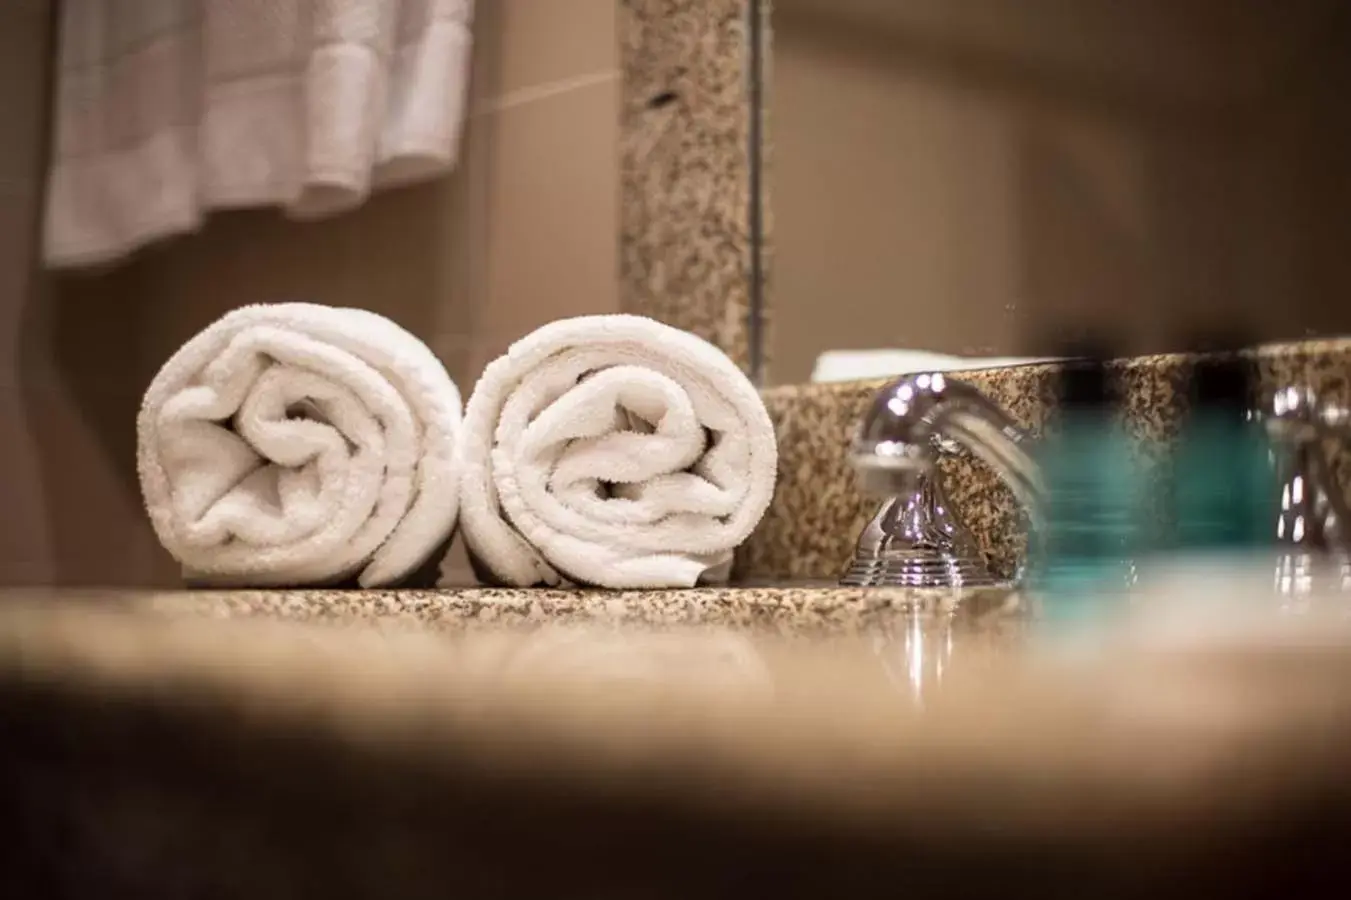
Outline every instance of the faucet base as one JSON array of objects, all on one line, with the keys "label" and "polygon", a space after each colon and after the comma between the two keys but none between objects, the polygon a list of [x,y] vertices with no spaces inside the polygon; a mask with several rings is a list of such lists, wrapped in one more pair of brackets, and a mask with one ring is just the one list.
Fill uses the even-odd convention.
[{"label": "faucet base", "polygon": [[899,470],[894,487],[901,492],[885,502],[860,535],[853,562],[840,580],[844,586],[879,587],[945,588],[998,585],[1002,583],[992,576],[976,543],[969,532],[955,516],[936,471],[924,469]]},{"label": "faucet base", "polygon": [[995,586],[1003,583],[991,575],[982,560],[954,557],[941,552],[922,550],[910,550],[883,558],[855,559],[840,581],[843,586],[868,587],[953,588]]}]

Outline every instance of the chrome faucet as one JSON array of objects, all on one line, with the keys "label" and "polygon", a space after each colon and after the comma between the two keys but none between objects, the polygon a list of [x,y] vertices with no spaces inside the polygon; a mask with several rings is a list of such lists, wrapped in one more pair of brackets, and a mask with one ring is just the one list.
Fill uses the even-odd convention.
[{"label": "chrome faucet", "polygon": [[1035,530],[1040,520],[1043,490],[1039,469],[1029,453],[1030,438],[994,403],[970,385],[933,372],[901,377],[878,392],[851,445],[851,460],[864,491],[887,499],[859,537],[854,561],[841,581],[846,585],[869,586],[955,587],[996,584],[975,542],[947,500],[935,469],[941,456],[964,448],[993,468],[1027,509]]},{"label": "chrome faucet", "polygon": [[[933,372],[902,377],[881,388],[865,415],[850,448],[850,458],[864,492],[883,498],[882,506],[860,534],[854,559],[841,583],[856,586],[960,587],[996,584],[974,540],[949,503],[936,470],[940,457],[965,450],[989,465],[1004,480],[1027,511],[1034,534],[1040,526],[1044,492],[1040,470],[1029,452],[1033,441],[1003,410],[972,386]],[[1282,594],[1301,594],[1322,586],[1351,591],[1351,514],[1326,457],[1324,445],[1330,438],[1351,442],[1351,410],[1319,399],[1310,388],[1284,387],[1251,414],[1265,423],[1272,447],[1273,487],[1280,497],[1272,537],[1277,549],[1276,586]],[[1012,582],[1020,581],[1024,566],[1020,564]]]},{"label": "chrome faucet", "polygon": [[1274,537],[1279,547],[1276,577],[1277,589],[1286,594],[1305,594],[1317,588],[1351,591],[1351,518],[1344,495],[1333,474],[1325,451],[1328,441],[1346,442],[1351,439],[1351,412],[1341,405],[1320,399],[1310,388],[1287,387],[1277,390],[1258,416],[1264,419],[1273,442],[1274,471],[1278,500]]}]

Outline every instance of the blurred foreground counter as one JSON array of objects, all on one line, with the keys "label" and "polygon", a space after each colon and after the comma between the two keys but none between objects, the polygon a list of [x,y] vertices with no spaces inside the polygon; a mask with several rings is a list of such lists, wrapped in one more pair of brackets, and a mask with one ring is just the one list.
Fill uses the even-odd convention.
[{"label": "blurred foreground counter", "polygon": [[[1265,897],[1347,896],[1344,850],[1351,833],[1351,652],[1332,640],[1049,658],[984,634],[944,633],[936,643],[922,614],[908,627],[797,639],[755,628],[575,624],[445,631],[174,614],[109,599],[0,594],[0,897],[505,898],[845,897],[868,890],[909,898],[991,895]],[[917,690],[941,643],[942,678]]]}]

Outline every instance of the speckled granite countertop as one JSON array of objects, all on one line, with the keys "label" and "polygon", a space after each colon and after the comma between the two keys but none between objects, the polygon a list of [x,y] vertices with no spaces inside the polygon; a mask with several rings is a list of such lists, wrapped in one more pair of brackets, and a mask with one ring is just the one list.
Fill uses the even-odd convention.
[{"label": "speckled granite countertop", "polygon": [[698,625],[749,628],[789,635],[855,634],[877,628],[915,610],[963,609],[965,619],[993,616],[1008,619],[1019,610],[1019,596],[1004,589],[954,590],[864,589],[820,585],[752,586],[636,591],[511,589],[227,591],[120,592],[112,595],[120,603],[161,612],[203,614],[220,618],[267,617],[304,621],[324,620],[385,626],[413,626],[446,631],[486,625],[535,627],[547,623],[600,623],[655,626]]},{"label": "speckled granite countertop", "polygon": [[[0,894],[11,896],[261,897],[643,897],[848,896],[903,884],[907,897],[975,895],[992,878],[1012,894],[1147,896],[1185,888],[1190,896],[1311,896],[1347,887],[1343,851],[1351,826],[1345,747],[1351,746],[1351,651],[1338,646],[1128,656],[1041,664],[998,643],[957,645],[940,689],[918,698],[897,678],[868,632],[811,642],[731,627],[390,629],[335,627],[237,613],[267,606],[231,597],[225,621],[199,615],[201,604],[86,593],[80,597],[22,594],[0,596],[0,812],[12,826],[0,847]],[[910,647],[917,634],[909,627],[893,641]]]}]

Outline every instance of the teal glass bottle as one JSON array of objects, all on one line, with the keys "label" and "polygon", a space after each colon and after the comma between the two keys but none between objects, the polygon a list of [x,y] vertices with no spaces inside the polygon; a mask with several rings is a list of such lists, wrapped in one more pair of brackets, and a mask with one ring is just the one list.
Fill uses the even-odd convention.
[{"label": "teal glass bottle", "polygon": [[1191,409],[1183,424],[1175,453],[1175,511],[1177,532],[1176,549],[1184,553],[1251,555],[1274,543],[1277,507],[1269,446],[1263,427],[1252,414],[1252,391],[1255,378],[1251,365],[1238,354],[1230,352],[1203,357],[1194,365],[1191,377]]},{"label": "teal glass bottle", "polygon": [[1042,616],[1047,621],[1095,621],[1125,592],[1137,544],[1139,479],[1129,439],[1119,421],[1117,397],[1108,371],[1101,358],[1091,357],[1067,361],[1059,374],[1058,419],[1050,424],[1037,452],[1046,490],[1040,532],[1030,537],[1028,582]]}]

